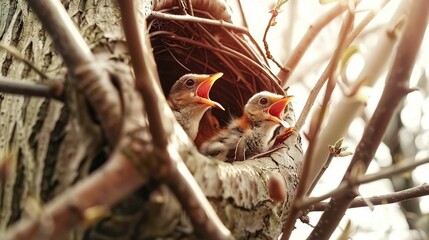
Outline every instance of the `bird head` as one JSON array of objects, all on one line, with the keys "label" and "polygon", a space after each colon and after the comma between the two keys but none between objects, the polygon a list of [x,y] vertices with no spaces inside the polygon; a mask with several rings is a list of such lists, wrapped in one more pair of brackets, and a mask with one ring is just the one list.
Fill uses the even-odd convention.
[{"label": "bird head", "polygon": [[291,100],[294,96],[284,96],[269,92],[263,91],[256,94],[250,98],[248,102],[245,106],[245,114],[254,122],[266,121],[270,121],[283,126],[288,127],[284,120],[282,120],[282,116],[284,112],[285,107]]},{"label": "bird head", "polygon": [[214,82],[224,74],[220,72],[211,75],[199,74],[187,74],[181,77],[172,87],[168,98],[169,102],[177,108],[183,108],[187,106],[193,106],[204,110],[210,107],[215,107],[222,110],[225,110],[222,105],[214,101],[209,98],[209,93]]}]

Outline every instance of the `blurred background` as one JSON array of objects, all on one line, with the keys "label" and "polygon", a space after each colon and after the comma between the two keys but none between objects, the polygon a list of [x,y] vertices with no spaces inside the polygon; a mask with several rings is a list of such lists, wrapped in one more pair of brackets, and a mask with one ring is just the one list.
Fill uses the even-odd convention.
[{"label": "blurred background", "polygon": [[[372,173],[405,159],[422,159],[429,156],[429,85],[427,80],[429,76],[429,31],[426,32],[411,78],[411,86],[420,89],[409,94],[393,119],[370,167],[367,173]],[[368,207],[358,208],[349,210],[332,238],[337,240],[350,220],[351,226],[349,232],[352,239],[428,239],[422,228],[428,233],[429,196],[397,204],[377,206],[372,210]],[[291,0],[283,5],[276,20],[277,24],[269,29],[267,40],[271,53],[278,62],[284,63],[309,27],[322,14],[333,7],[339,1],[330,1],[333,3],[324,3],[314,0],[299,1]],[[324,28],[316,38],[299,63],[287,84],[289,87],[288,94],[295,96],[293,104],[298,119],[310,91],[328,63],[337,43],[338,33],[344,18],[344,14],[335,19]],[[362,32],[353,44],[358,50],[350,59],[344,73],[348,82],[356,80],[365,62],[365,57],[380,38],[380,34],[396,9],[400,1],[384,1],[364,0],[356,8],[355,25],[361,21],[369,11],[379,11],[375,17]],[[251,0],[241,1],[244,16],[239,12],[240,1],[236,0],[232,6],[233,20],[240,25],[247,24],[251,33],[263,49],[263,34],[271,16],[270,12],[274,7],[277,1],[268,0],[264,1]],[[363,89],[369,97],[364,112],[354,119],[346,135],[343,146],[348,146],[348,150],[353,152],[362,135],[365,125],[376,107],[383,90],[385,79],[395,53],[384,59],[388,64],[373,88]],[[389,193],[429,182],[429,164],[417,168],[412,172],[364,185],[359,188],[361,195],[365,197]],[[323,194],[337,187],[350,161],[351,157],[335,158],[314,190],[312,196]],[[298,221],[292,239],[304,239],[313,228]],[[337,85],[331,98],[330,107],[334,106],[345,93]],[[315,225],[321,214],[316,211],[309,214],[310,224]],[[323,88],[313,109],[320,107],[324,93]],[[307,149],[308,141],[303,135],[303,148]],[[271,64],[274,74],[280,70],[275,64]],[[338,114],[335,109],[330,108],[328,114]],[[302,131],[308,132],[308,120]]]}]

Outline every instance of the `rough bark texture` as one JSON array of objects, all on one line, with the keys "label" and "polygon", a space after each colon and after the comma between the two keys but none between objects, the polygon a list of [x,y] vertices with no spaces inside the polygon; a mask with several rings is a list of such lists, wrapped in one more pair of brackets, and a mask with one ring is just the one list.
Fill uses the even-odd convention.
[{"label": "rough bark texture", "polygon": [[[37,198],[43,205],[104,162],[110,150],[106,148],[106,141],[95,119],[91,115],[91,109],[87,109],[80,95],[72,88],[68,88],[68,105],[53,100],[26,97],[0,93],[0,153],[9,152],[12,157],[12,166],[10,174],[4,182],[0,183],[0,235],[10,225],[24,216],[23,208],[30,197]],[[275,238],[281,232],[281,224],[297,184],[302,156],[301,144],[294,136],[287,140],[284,148],[264,158],[236,163],[232,165],[210,160],[189,149],[189,143],[182,129],[176,124],[177,139],[173,139],[181,150],[180,154],[223,221],[238,239],[249,238]],[[112,210],[113,214],[104,219],[87,231],[78,230],[69,235],[69,239],[141,239],[158,236],[177,238],[190,235],[192,230],[177,201],[171,192],[164,186],[151,185],[143,188],[126,199]],[[66,70],[61,59],[52,47],[50,38],[43,30],[39,22],[23,0],[0,2],[0,41],[16,48],[27,58],[53,78],[66,78]],[[83,0],[63,0],[63,4],[94,53],[101,58],[128,62],[128,58],[123,42],[119,11],[115,2],[106,0],[91,1]],[[0,62],[1,74],[12,78],[42,81],[33,71],[4,52],[0,52]],[[288,194],[285,203],[273,202],[268,195],[268,185],[269,175],[273,172],[280,172],[285,179]],[[212,1],[207,1],[219,18],[227,18],[223,7],[216,7]],[[289,111],[288,121],[293,121],[293,112]],[[159,6],[161,0],[154,5]]]},{"label": "rough bark texture", "polygon": [[[40,98],[32,98],[6,94],[2,95],[0,99],[1,122],[0,131],[0,152],[10,152],[12,156],[12,166],[9,177],[0,186],[0,226],[2,230],[19,219],[23,214],[23,207],[27,199],[32,197],[43,203],[48,201],[61,192],[87,173],[100,160],[105,158],[103,143],[99,128],[85,112],[85,105],[79,109],[72,105],[64,105],[57,101]],[[28,59],[53,78],[66,79],[66,70],[62,66],[62,60],[51,46],[51,39],[43,30],[36,16],[32,13],[25,1],[9,1],[1,3],[2,14],[0,23],[0,41],[17,49]],[[101,1],[97,4],[84,1],[63,1],[69,13],[80,28],[88,43],[93,47],[105,44],[107,40],[118,41],[121,37],[120,24],[109,19],[112,15],[118,17],[117,9],[110,7],[106,7],[107,1]],[[27,79],[41,81],[40,77],[23,64],[2,51],[0,55],[1,75],[17,79]],[[69,94],[70,99],[75,94]]]}]

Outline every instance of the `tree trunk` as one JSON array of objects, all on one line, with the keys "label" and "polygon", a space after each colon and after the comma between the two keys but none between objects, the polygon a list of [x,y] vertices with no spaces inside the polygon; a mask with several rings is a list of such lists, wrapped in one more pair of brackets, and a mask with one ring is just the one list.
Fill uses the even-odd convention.
[{"label": "tree trunk", "polygon": [[[65,105],[58,101],[41,98],[2,94],[0,100],[1,121],[0,132],[0,152],[11,154],[11,167],[8,178],[1,183],[0,192],[0,228],[3,232],[9,225],[17,221],[24,213],[23,209],[28,199],[33,198],[41,203],[45,203],[70,186],[106,157],[99,127],[83,114],[77,112],[85,109],[77,109],[72,105]],[[62,80],[66,79],[66,72],[61,57],[53,50],[51,39],[43,29],[37,18],[29,8],[26,1],[20,0],[1,3],[2,14],[0,23],[0,41],[18,50],[27,59],[53,79]],[[113,6],[106,6],[106,1],[100,1],[96,4],[88,1],[63,1],[70,15],[80,28],[82,34],[90,45],[95,47],[102,45],[102,40],[118,40],[122,38],[120,22],[114,22],[118,17],[118,10]],[[1,50],[0,57],[1,75],[16,79],[25,79],[48,83],[51,80],[43,79],[27,66]],[[117,33],[106,38],[102,35],[108,33]],[[77,122],[77,116],[82,117]],[[79,124],[83,121],[88,124]]]},{"label": "tree trunk", "polygon": [[[4,232],[6,228],[27,214],[34,217],[38,211],[27,202],[33,198],[43,204],[49,201],[102,164],[110,153],[103,134],[96,118],[91,115],[91,109],[85,105],[81,95],[71,86],[66,86],[67,104],[43,98],[27,97],[0,93],[0,153],[10,154],[12,164],[6,180],[0,183],[0,232]],[[183,140],[176,136],[180,154],[224,223],[233,233],[236,238],[275,238],[281,233],[281,226],[298,181],[298,174],[301,166],[302,152],[299,140],[291,138],[286,141],[286,147],[264,158],[231,164],[213,161],[197,154],[190,153]],[[87,231],[77,230],[69,235],[69,239],[140,239],[158,237],[170,237],[179,238],[192,236],[192,227],[182,211],[176,199],[166,186],[155,184],[145,186],[112,209],[112,215],[102,220]],[[25,1],[21,0],[0,3],[0,41],[18,50],[27,59],[53,79],[66,79],[67,70],[63,65],[62,57],[53,49],[51,40]],[[63,4],[88,44],[96,55],[101,58],[125,62],[129,61],[125,48],[119,10],[115,1],[103,0],[94,1],[80,0],[62,0]],[[1,74],[10,78],[48,82],[29,67],[0,49]],[[275,202],[268,197],[268,186],[270,172],[280,172],[284,178],[287,186],[287,197],[285,202]],[[160,63],[160,75],[168,73],[170,69],[163,69]],[[160,3],[169,1],[159,1],[154,3],[156,8]],[[260,86],[254,86],[254,89],[265,90]],[[290,112],[290,122],[293,118],[293,112]],[[219,16],[226,16],[222,10]],[[171,83],[163,83],[164,87]]]}]

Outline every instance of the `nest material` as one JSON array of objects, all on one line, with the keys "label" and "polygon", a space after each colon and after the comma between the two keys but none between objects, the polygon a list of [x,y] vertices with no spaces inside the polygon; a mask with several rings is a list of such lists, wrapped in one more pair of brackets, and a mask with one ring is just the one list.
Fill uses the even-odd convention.
[{"label": "nest material", "polygon": [[[279,81],[269,68],[262,51],[248,33],[230,29],[226,27],[193,22],[158,18],[153,15],[148,18],[148,27],[153,50],[164,92],[167,94],[175,81],[181,76],[189,72],[198,73],[208,73],[223,72],[224,74],[221,80],[217,81],[212,88],[210,95],[212,99],[219,102],[226,108],[225,112],[216,109],[212,112],[217,118],[221,125],[225,125],[232,117],[241,115],[243,107],[247,101],[253,94],[265,90],[277,93],[284,94],[283,90],[278,83]],[[230,18],[222,1],[192,1],[194,16],[208,19],[228,21]],[[156,4],[155,9],[159,12],[178,15],[183,15],[184,9],[177,5],[177,1],[161,1]],[[201,128],[210,127],[209,124],[201,124]]]},{"label": "nest material", "polygon": [[[212,99],[220,102],[227,109],[225,112],[214,109],[213,113],[221,124],[226,124],[232,117],[241,115],[244,104],[254,93],[266,90],[284,95],[283,89],[278,85],[278,80],[270,70],[262,52],[246,33],[221,26],[217,26],[200,23],[158,18],[152,15],[147,20],[153,50],[164,92],[167,94],[176,80],[185,73],[207,73],[224,72],[223,77],[215,83],[210,94]],[[238,239],[247,238],[273,237],[279,234],[283,208],[283,203],[265,201],[259,205],[259,192],[266,184],[267,177],[257,183],[252,182],[254,175],[253,169],[263,165],[266,169],[257,173],[266,176],[268,172],[277,171],[283,175],[287,185],[286,204],[292,200],[298,179],[295,172],[299,172],[302,155],[300,144],[296,142],[294,147],[281,149],[269,159],[249,161],[249,165],[244,166],[239,163],[230,170],[226,163],[221,170],[228,176],[234,172],[240,174],[238,179],[227,177],[220,179],[210,177],[216,175],[216,171],[204,171],[212,168],[210,163],[195,171],[202,172],[197,180],[203,189],[210,189],[209,195],[215,196],[213,204],[224,223]],[[186,218],[177,218],[182,213],[172,193],[161,186],[159,194],[165,197],[166,202],[148,201],[148,194],[156,185],[151,183],[122,202],[113,209],[114,215],[103,220],[91,230],[85,233],[85,239],[106,239],[110,238],[123,239],[175,239],[192,238],[192,227]],[[226,21],[230,18],[221,0],[192,0],[195,16]],[[155,11],[183,16],[183,10],[177,5],[178,1],[153,1]],[[249,229],[246,221],[235,221],[243,218],[254,218],[255,225]],[[293,112],[290,107],[286,113],[286,120],[292,120]],[[200,124],[200,132],[212,124]],[[211,189],[215,185],[219,186],[223,185],[221,189]],[[247,190],[235,191],[238,187],[243,188]],[[236,203],[229,203],[233,198]],[[269,198],[266,194],[261,198]],[[244,186],[238,186],[241,182]]]}]

